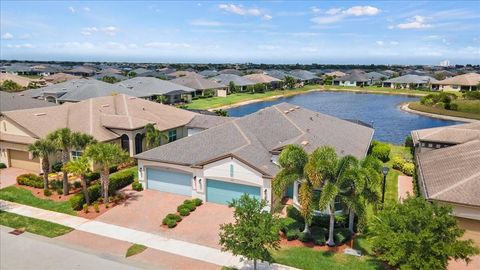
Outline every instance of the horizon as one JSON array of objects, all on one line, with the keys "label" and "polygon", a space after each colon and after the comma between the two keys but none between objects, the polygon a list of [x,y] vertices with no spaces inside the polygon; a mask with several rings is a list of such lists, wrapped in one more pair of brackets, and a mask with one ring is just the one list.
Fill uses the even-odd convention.
[{"label": "horizon", "polygon": [[448,60],[453,65],[480,64],[480,35],[476,29],[480,29],[480,7],[476,1],[428,1],[419,3],[362,1],[321,1],[278,2],[228,1],[151,1],[110,3],[85,1],[81,2],[57,1],[53,2],[11,1],[1,1],[1,37],[0,56],[1,60],[40,61],[104,62],[210,64],[233,63],[276,64],[363,65],[438,65],[440,61]]}]

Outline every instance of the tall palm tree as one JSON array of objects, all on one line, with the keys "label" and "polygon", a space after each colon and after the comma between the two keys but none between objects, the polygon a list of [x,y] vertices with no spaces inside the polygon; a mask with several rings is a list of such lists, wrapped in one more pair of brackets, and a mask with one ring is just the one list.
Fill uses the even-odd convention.
[{"label": "tall palm tree", "polygon": [[84,154],[95,163],[101,166],[100,176],[101,180],[102,187],[102,191],[104,198],[104,202],[108,203],[109,172],[109,168],[114,165],[127,161],[130,155],[122,149],[119,144],[109,143],[98,143],[87,146]]},{"label": "tall palm tree", "polygon": [[155,128],[153,124],[147,124],[145,127],[145,134],[146,148],[149,149],[159,146],[160,146],[162,138],[168,139],[168,135],[167,137],[164,133]]},{"label": "tall palm tree", "polygon": [[281,153],[278,160],[282,169],[275,177],[273,184],[273,189],[276,196],[279,197],[283,195],[286,189],[296,181],[301,182],[299,193],[300,212],[305,221],[304,233],[310,233],[309,226],[313,217],[312,216],[313,184],[309,180],[305,172],[305,168],[309,160],[308,154],[304,150],[303,148],[297,145],[288,145]]},{"label": "tall palm tree", "polygon": [[68,162],[65,166],[64,170],[68,172],[72,173],[76,175],[80,178],[82,186],[82,190],[87,204],[90,204],[90,200],[87,188],[87,184],[85,175],[90,171],[90,162],[87,157],[83,156],[82,157],[76,160],[72,160]]},{"label": "tall palm tree", "polygon": [[[62,128],[56,130],[46,136],[49,140],[53,141],[56,146],[62,153],[62,163],[64,167],[70,159],[70,153],[73,148],[75,148],[79,150],[84,148],[87,145],[95,141],[93,137],[89,135],[77,132],[73,132],[68,128]],[[62,168],[63,178],[63,193],[68,196],[68,173]]]},{"label": "tall palm tree", "polygon": [[35,142],[35,143],[29,145],[28,147],[28,151],[32,153],[35,158],[39,157],[42,161],[42,165],[44,184],[44,189],[48,189],[49,182],[48,181],[48,175],[50,171],[50,164],[49,157],[50,155],[55,153],[56,149],[55,146],[52,141],[51,141],[47,139],[41,139],[36,141]]}]

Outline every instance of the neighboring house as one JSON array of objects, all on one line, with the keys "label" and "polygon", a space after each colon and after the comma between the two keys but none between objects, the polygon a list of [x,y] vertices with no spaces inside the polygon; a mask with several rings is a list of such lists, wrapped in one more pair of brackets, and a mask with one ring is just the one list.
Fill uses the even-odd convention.
[{"label": "neighboring house", "polygon": [[460,75],[442,80],[438,81],[432,83],[432,90],[449,91],[468,91],[479,90],[480,80],[480,74],[476,73],[469,73]]},{"label": "neighboring house", "polygon": [[367,86],[369,83],[369,78],[367,77],[365,72],[358,70],[353,70],[351,73],[341,77],[333,79],[333,85],[344,86],[354,86],[352,87],[359,86]]},{"label": "neighboring house", "polygon": [[306,70],[302,70],[298,69],[297,70],[293,70],[287,73],[290,75],[290,76],[298,78],[304,84],[317,84],[321,83],[322,79],[316,75],[316,74]]},{"label": "neighboring house", "polygon": [[120,82],[114,85],[123,87],[131,91],[134,96],[140,97],[152,100],[154,100],[159,96],[165,96],[166,98],[165,103],[170,104],[178,103],[184,101],[191,101],[192,96],[195,91],[195,89],[169,81],[159,79],[151,77],[136,77],[131,79]]},{"label": "neighboring house", "polygon": [[369,80],[369,85],[381,85],[382,81],[386,80],[387,78],[388,77],[384,74],[377,72],[373,71],[373,72],[366,73],[366,75]]},{"label": "neighboring house", "polygon": [[167,74],[168,78],[173,79],[187,76],[198,77],[202,77],[202,78],[204,77],[195,72],[191,71],[187,71],[181,70],[183,71],[175,71]]},{"label": "neighboring house", "polygon": [[[322,146],[327,145],[334,147],[340,156],[352,155],[360,159],[366,156],[374,131],[370,128],[286,103],[281,103],[246,116],[228,121],[173,143],[158,147],[135,156],[138,160],[139,179],[145,188],[200,198],[208,202],[224,204],[246,193],[257,198],[267,200],[270,208],[272,201],[272,181],[280,169],[277,160],[282,149],[290,144],[299,144],[309,153]],[[293,186],[293,201],[298,207],[298,188],[301,183],[297,182]]]},{"label": "neighboring house", "polygon": [[44,107],[55,106],[56,104],[42,100],[35,99],[27,97],[20,93],[11,93],[0,91],[0,113],[7,111],[20,110],[24,109],[37,108]]},{"label": "neighboring house", "polygon": [[168,77],[165,73],[157,71],[147,71],[149,72],[145,72],[138,75],[135,77],[152,77],[160,79],[164,79],[164,80],[168,79]]},{"label": "neighboring house", "polygon": [[233,120],[236,118],[229,117],[225,117],[213,115],[201,114],[197,114],[199,115],[195,115],[193,119],[186,125],[188,133],[188,136],[191,136],[205,130]]},{"label": "neighboring house", "polygon": [[30,84],[43,85],[46,83],[43,79],[32,79],[25,77],[9,73],[0,73],[0,84],[1,84],[6,81],[9,80],[14,82],[20,86],[25,88],[29,86]]},{"label": "neighboring house", "polygon": [[148,69],[142,68],[137,68],[132,70],[128,73],[135,73],[137,77],[139,75],[140,75],[144,73],[150,72],[153,71]]},{"label": "neighboring house", "polygon": [[129,78],[121,74],[115,73],[107,73],[102,71],[102,72],[95,75],[92,78],[99,80],[101,80],[105,77],[112,77],[118,80],[122,81],[127,79]]},{"label": "neighboring house", "polygon": [[299,81],[301,78],[294,76],[296,75],[290,74],[282,70],[267,70],[265,73],[269,76],[276,78],[280,80],[284,80],[287,76],[293,77],[295,80]]},{"label": "neighboring house", "polygon": [[89,67],[82,66],[76,67],[75,67],[71,69],[63,71],[65,73],[77,76],[85,77],[89,77],[94,75],[95,74],[95,70]]},{"label": "neighboring house", "polygon": [[198,74],[206,78],[214,77],[215,76],[219,75],[218,71],[214,70],[204,70],[199,72],[198,73]]},{"label": "neighboring house", "polygon": [[195,73],[192,73],[196,75],[183,76],[170,80],[170,82],[182,85],[190,88],[195,89],[195,96],[204,96],[207,91],[213,91],[214,95],[221,97],[226,97],[228,91],[228,87],[224,85],[208,79],[206,79]]},{"label": "neighboring house", "polygon": [[[229,87],[229,86],[232,81],[235,85],[238,91],[246,91],[249,86],[251,86],[255,85],[255,82],[243,77],[233,74],[220,74],[210,79],[216,82]],[[227,90],[231,91],[231,88]]]},{"label": "neighboring house", "polygon": [[[187,130],[186,126],[196,114],[192,112],[130,96],[121,94],[117,95],[95,98],[76,103],[68,103],[58,106],[3,112],[0,121],[0,147],[1,161],[9,167],[15,167],[37,172],[41,170],[40,159],[33,159],[27,149],[28,145],[45,136],[56,129],[69,127],[72,131],[85,133],[91,135],[99,142],[112,142],[117,143],[132,156],[142,152],[145,146],[144,139],[145,128],[146,124],[153,124],[169,138],[162,140],[162,144],[170,142],[187,136]],[[75,157],[82,154],[78,151],[74,151],[70,154]]]},{"label": "neighboring house", "polygon": [[243,74],[240,70],[234,69],[224,69],[217,72],[220,74],[232,74],[240,76],[244,75]]},{"label": "neighboring house", "polygon": [[6,65],[2,66],[0,69],[1,69],[1,73],[8,73],[16,75],[36,75],[35,72],[33,72],[31,67],[28,65],[20,63],[12,63],[14,64]]},{"label": "neighboring house", "polygon": [[453,215],[457,217],[460,226],[467,230],[465,235],[480,244],[480,122],[412,131],[417,167],[418,183],[421,194],[428,200],[447,204],[453,206]]},{"label": "neighboring house", "polygon": [[273,89],[280,88],[282,84],[282,80],[276,78],[265,74],[256,73],[258,74],[254,74],[244,75],[243,78],[249,79],[249,80],[254,82],[257,84],[264,84],[266,89]]},{"label": "neighboring house", "polygon": [[79,79],[81,78],[78,76],[73,75],[64,73],[57,73],[50,75],[43,78],[46,82],[46,83],[55,84],[68,81],[70,80]]},{"label": "neighboring house", "polygon": [[384,87],[388,87],[396,89],[400,89],[419,88],[429,89],[431,84],[436,82],[438,81],[433,78],[428,76],[423,76],[408,74],[410,75],[406,75],[387,80],[383,81],[382,86]]},{"label": "neighboring house", "polygon": [[339,71],[331,71],[333,72],[328,72],[323,75],[325,76],[329,76],[335,78],[337,78],[342,77],[347,75],[346,73]]}]

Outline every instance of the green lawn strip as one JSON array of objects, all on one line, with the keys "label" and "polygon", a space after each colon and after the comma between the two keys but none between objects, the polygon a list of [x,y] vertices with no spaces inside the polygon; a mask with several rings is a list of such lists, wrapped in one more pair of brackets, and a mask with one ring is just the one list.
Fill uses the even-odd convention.
[{"label": "green lawn strip", "polygon": [[417,111],[435,114],[450,116],[466,118],[472,119],[476,119],[480,120],[480,109],[477,108],[480,107],[480,101],[471,101],[461,100],[459,101],[455,101],[453,102],[459,104],[459,110],[466,110],[464,111],[455,111],[423,105],[418,102],[413,102],[409,103],[409,108]]},{"label": "green lawn strip", "polygon": [[413,157],[408,147],[398,145],[390,144],[391,149],[390,156],[390,160],[385,164],[391,169],[387,175],[386,183],[385,202],[386,204],[398,202],[398,177],[403,174],[399,171],[392,168],[393,163],[392,160],[394,156],[399,156],[410,162],[412,161]]},{"label": "green lawn strip", "polygon": [[337,253],[314,250],[314,249],[303,247],[292,247],[290,248],[283,248],[273,252],[273,257],[276,263],[282,264],[306,270],[315,269],[347,270],[352,269],[361,270],[380,269],[384,269],[381,263],[369,256],[356,257],[354,256]]},{"label": "green lawn strip", "polygon": [[126,253],[126,257],[128,257],[136,255],[146,250],[147,248],[146,246],[138,244],[133,244],[133,245],[129,247]]},{"label": "green lawn strip", "polygon": [[216,97],[200,99],[194,100],[186,106],[190,109],[210,109],[230,105],[246,101],[260,99],[258,100],[264,99],[275,96],[285,96],[297,94],[308,91],[314,89],[319,89],[322,87],[319,85],[307,85],[307,86],[300,88],[289,90],[280,90],[270,91],[263,93],[235,93],[231,94],[226,97]]},{"label": "green lawn strip", "polygon": [[333,85],[325,85],[322,87],[326,90],[335,91],[359,91],[367,93],[372,93],[376,94],[381,93],[391,94],[404,95],[424,96],[431,93],[431,91],[421,90],[398,89],[392,89],[392,88],[372,86],[358,87],[337,86]]},{"label": "green lawn strip", "polygon": [[41,199],[34,196],[31,191],[13,186],[12,186],[0,189],[0,199],[30,206],[52,211],[63,213],[71,215],[76,215],[76,212],[72,209],[70,204],[68,201],[58,202],[50,200]]},{"label": "green lawn strip", "polygon": [[0,223],[1,225],[16,229],[23,228],[28,232],[52,238],[63,235],[72,231],[73,229],[65,226],[47,221],[41,220],[3,211],[0,210]]}]

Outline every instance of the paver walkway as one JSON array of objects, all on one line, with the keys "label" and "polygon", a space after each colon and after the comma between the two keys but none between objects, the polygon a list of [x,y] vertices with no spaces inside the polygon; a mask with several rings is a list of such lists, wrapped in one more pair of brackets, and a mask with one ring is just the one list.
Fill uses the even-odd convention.
[{"label": "paver walkway", "polygon": [[407,198],[409,194],[410,195],[412,196],[414,195],[413,186],[413,181],[412,177],[403,175],[400,175],[398,178],[398,199],[400,202]]},{"label": "paver walkway", "polygon": [[[105,223],[69,215],[46,210],[28,206],[11,202],[0,200],[0,209],[8,212],[52,222],[67,226],[77,230],[115,239],[144,245],[150,248],[218,265],[235,267],[241,269],[253,269],[253,263],[246,261],[242,261],[240,257],[235,256],[230,253],[221,251],[217,249],[183,241],[171,239],[158,235]],[[269,265],[265,263],[258,264],[258,269],[267,269],[290,270],[294,268],[277,264]]]}]

